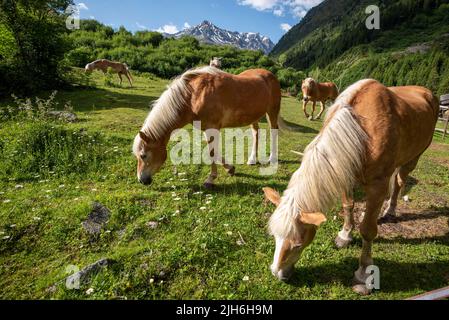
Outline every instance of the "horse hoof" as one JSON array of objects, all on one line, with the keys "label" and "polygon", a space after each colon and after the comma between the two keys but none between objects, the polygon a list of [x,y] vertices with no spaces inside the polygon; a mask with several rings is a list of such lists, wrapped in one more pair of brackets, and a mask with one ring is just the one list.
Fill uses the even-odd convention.
[{"label": "horse hoof", "polygon": [[228,169],[228,173],[231,177],[235,176],[235,173],[236,171],[235,167],[232,167],[229,171]]},{"label": "horse hoof", "polygon": [[213,190],[215,186],[215,185],[211,183],[205,183],[204,185],[205,189],[209,190]]},{"label": "horse hoof", "polygon": [[337,238],[335,240],[335,244],[338,249],[344,249],[348,247],[349,247],[352,242],[352,240],[345,240],[341,238],[339,237],[341,236],[337,236]]},{"label": "horse hoof", "polygon": [[366,285],[360,284],[356,284],[358,285],[354,285],[352,289],[353,289],[354,292],[362,296],[367,296],[371,294],[372,292],[372,290],[368,289]]},{"label": "horse hoof", "polygon": [[313,116],[311,116],[307,119],[310,121],[313,121],[313,119],[314,121]]}]

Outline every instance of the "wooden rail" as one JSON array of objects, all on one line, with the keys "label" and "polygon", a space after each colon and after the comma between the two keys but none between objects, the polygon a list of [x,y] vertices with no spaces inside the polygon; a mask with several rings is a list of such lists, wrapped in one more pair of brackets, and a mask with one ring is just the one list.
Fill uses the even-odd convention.
[{"label": "wooden rail", "polygon": [[440,108],[439,121],[445,122],[444,123],[444,129],[441,129],[437,128],[436,131],[444,133],[443,134],[443,141],[448,133],[449,123],[449,113],[448,115],[449,109],[449,94],[448,94],[446,95],[441,96],[440,101]]},{"label": "wooden rail", "polygon": [[449,299],[449,287],[445,287],[445,288],[440,289],[423,294],[412,298],[406,300],[422,301],[426,301],[424,300],[431,301],[442,300]]}]

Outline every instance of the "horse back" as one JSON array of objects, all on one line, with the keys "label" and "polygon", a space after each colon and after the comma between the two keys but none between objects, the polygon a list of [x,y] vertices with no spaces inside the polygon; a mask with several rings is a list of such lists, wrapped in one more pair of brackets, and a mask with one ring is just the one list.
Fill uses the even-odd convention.
[{"label": "horse back", "polygon": [[424,153],[431,143],[437,119],[436,110],[438,102],[431,92],[427,89],[422,87],[403,87],[387,88],[375,80],[366,85],[353,99],[352,105],[362,127],[369,137],[367,159],[368,171],[372,173],[380,168],[385,171],[393,170],[414,160]]},{"label": "horse back", "polygon": [[238,75],[234,75],[222,72],[216,75],[206,74],[202,74],[190,81],[190,85],[192,89],[191,106],[193,113],[201,120],[212,124],[219,127],[231,127],[248,125],[258,120],[267,113],[270,108],[280,107],[281,95],[281,88],[277,79],[271,72],[261,69],[255,69],[246,71]]}]

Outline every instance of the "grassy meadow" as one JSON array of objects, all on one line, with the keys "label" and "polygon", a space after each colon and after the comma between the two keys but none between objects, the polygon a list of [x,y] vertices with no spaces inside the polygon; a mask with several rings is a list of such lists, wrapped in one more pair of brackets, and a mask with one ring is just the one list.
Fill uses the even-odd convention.
[{"label": "grassy meadow", "polygon": [[[159,96],[169,82],[152,77],[135,75],[135,88],[106,85],[103,74],[94,73],[92,87],[59,92],[56,97],[61,106],[69,100],[80,120],[73,124],[17,119],[0,122],[0,299],[402,299],[430,290],[449,285],[449,137],[444,143],[439,133],[410,179],[407,192],[411,202],[400,201],[400,210],[404,215],[393,223],[385,224],[373,248],[374,258],[381,271],[381,289],[368,297],[360,297],[351,290],[353,273],[357,268],[361,245],[361,238],[356,232],[354,246],[340,251],[334,248],[334,239],[343,224],[338,218],[339,206],[327,213],[329,220],[319,231],[313,244],[305,252],[297,267],[293,279],[288,283],[277,282],[269,270],[274,250],[274,242],[267,232],[267,222],[275,207],[264,203],[262,188],[268,186],[284,191],[293,172],[300,166],[299,158],[289,150],[302,151],[319,132],[322,122],[307,122],[295,98],[283,98],[282,117],[298,127],[300,132],[282,132],[280,138],[280,168],[277,176],[260,177],[258,167],[238,166],[236,177],[229,177],[220,167],[216,190],[208,191],[203,188],[203,183],[209,172],[209,167],[192,165],[175,167],[168,161],[150,188],[138,184],[135,173],[136,162],[131,152],[132,141],[147,115],[150,102]],[[65,285],[68,267],[75,266],[83,268],[103,258],[115,261],[78,290],[68,290]],[[94,237],[87,234],[82,225],[91,211],[93,202],[98,202],[110,209],[111,216],[101,235]],[[12,100],[0,101],[0,108],[12,104]],[[405,231],[403,237],[396,232]]]}]

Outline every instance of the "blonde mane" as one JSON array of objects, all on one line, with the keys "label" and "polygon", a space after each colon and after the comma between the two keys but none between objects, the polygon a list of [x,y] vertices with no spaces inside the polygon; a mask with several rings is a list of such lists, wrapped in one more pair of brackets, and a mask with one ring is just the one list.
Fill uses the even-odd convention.
[{"label": "blonde mane", "polygon": [[[180,114],[187,104],[187,102],[192,92],[189,83],[191,80],[203,74],[217,75],[225,72],[213,67],[207,66],[189,70],[174,80],[171,83],[160,97],[160,98],[153,102],[151,110],[143,125],[141,131],[156,140],[164,136],[177,122]],[[140,144],[140,139],[136,138],[134,145],[134,154],[137,151]]]},{"label": "blonde mane", "polygon": [[295,221],[301,213],[326,212],[343,193],[351,190],[356,182],[357,175],[362,169],[367,136],[357,121],[350,104],[360,90],[365,86],[375,80],[368,79],[357,82],[344,91],[329,110],[326,119],[324,128],[321,132],[306,149],[301,167],[295,172],[283,197],[280,205],[270,220],[270,231],[273,235],[288,238],[296,236],[298,230]]}]

